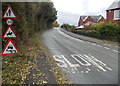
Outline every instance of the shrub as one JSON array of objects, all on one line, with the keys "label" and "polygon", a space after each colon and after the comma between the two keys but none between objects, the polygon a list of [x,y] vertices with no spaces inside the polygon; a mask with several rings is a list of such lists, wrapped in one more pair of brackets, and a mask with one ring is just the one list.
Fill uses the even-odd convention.
[{"label": "shrub", "polygon": [[60,26],[62,27],[60,28],[64,28],[69,31],[73,31],[75,28],[75,26],[74,25],[64,24]]},{"label": "shrub", "polygon": [[93,27],[93,28],[96,32],[98,34],[105,36],[119,37],[120,37],[120,26],[115,23],[109,22],[107,23],[102,22],[95,24]]}]

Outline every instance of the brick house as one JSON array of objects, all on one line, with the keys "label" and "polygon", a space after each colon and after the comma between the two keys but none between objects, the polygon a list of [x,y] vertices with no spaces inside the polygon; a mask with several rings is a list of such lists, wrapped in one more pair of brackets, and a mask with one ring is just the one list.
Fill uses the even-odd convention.
[{"label": "brick house", "polygon": [[106,22],[106,21],[103,16],[99,15],[100,16],[80,16],[80,18],[78,24],[78,28],[82,28],[87,27],[99,22]]},{"label": "brick house", "polygon": [[116,1],[112,3],[108,9],[106,11],[107,17],[106,18],[106,22],[112,21],[110,22],[115,22],[120,25],[120,0],[116,0]]}]

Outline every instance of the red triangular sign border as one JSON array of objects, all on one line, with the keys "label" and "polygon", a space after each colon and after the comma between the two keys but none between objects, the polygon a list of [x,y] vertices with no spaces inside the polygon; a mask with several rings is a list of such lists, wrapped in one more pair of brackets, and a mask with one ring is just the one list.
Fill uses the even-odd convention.
[{"label": "red triangular sign border", "polygon": [[2,51],[2,56],[6,55],[15,54],[15,53],[3,54],[5,51],[5,50],[10,42],[11,42],[17,51],[17,53],[20,53],[17,48],[13,41],[10,39],[9,39],[6,45]]},{"label": "red triangular sign border", "polygon": [[[16,15],[13,10],[11,6],[9,5],[5,11],[2,17],[4,19],[9,19],[7,18],[12,19],[16,19],[17,18]],[[10,8],[15,16],[16,17],[4,17],[6,13],[9,8]]]},{"label": "red triangular sign border", "polygon": [[[18,38],[17,37],[11,26],[9,26],[2,37],[4,39],[14,38]],[[15,36],[16,37],[5,37],[5,35],[8,31],[9,27],[10,28]]]}]

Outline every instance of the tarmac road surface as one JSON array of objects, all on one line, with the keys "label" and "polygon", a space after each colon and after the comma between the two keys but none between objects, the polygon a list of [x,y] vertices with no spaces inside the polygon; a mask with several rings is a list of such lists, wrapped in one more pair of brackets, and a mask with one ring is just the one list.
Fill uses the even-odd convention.
[{"label": "tarmac road surface", "polygon": [[118,84],[118,53],[119,53],[117,49],[113,49],[113,48],[102,45],[101,45],[94,43],[77,39],[70,36],[69,36],[61,31],[60,28],[53,28],[49,30],[46,30],[42,35],[43,42],[46,47],[51,53],[56,62],[56,63],[60,68],[61,66],[63,70],[70,78],[71,83],[80,84]]}]

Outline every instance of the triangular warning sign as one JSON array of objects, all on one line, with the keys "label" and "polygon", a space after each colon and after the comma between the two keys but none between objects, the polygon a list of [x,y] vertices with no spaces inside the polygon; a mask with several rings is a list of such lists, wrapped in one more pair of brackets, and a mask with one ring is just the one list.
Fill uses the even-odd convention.
[{"label": "triangular warning sign", "polygon": [[2,55],[7,55],[16,53],[20,53],[19,52],[12,40],[10,39],[4,48],[2,52]]},{"label": "triangular warning sign", "polygon": [[13,30],[12,27],[9,26],[5,33],[4,34],[2,38],[6,39],[9,38],[17,38],[16,35]]},{"label": "triangular warning sign", "polygon": [[14,19],[16,18],[16,16],[11,6],[9,5],[5,12],[4,13],[3,17],[1,18],[5,18]]}]

